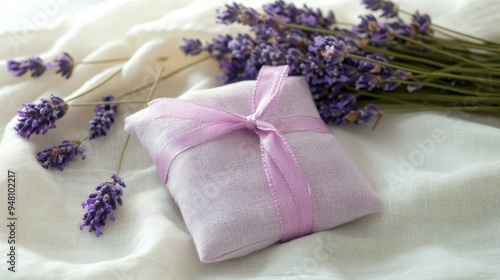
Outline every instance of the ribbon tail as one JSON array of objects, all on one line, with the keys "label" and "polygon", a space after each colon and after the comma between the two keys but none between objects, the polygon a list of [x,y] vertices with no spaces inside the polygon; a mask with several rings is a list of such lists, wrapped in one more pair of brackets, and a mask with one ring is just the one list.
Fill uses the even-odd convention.
[{"label": "ribbon tail", "polygon": [[289,66],[285,65],[286,66],[277,66],[273,67],[269,66],[263,66],[260,71],[258,75],[256,85],[254,89],[253,96],[253,111],[257,118],[265,115],[267,111],[275,105],[278,101],[286,81],[287,75],[288,77]]},{"label": "ribbon tail", "polygon": [[287,241],[314,232],[315,222],[315,206],[310,187],[292,152],[284,138],[275,131],[271,131],[260,130],[262,157],[266,175],[275,205],[282,230],[282,241]]}]

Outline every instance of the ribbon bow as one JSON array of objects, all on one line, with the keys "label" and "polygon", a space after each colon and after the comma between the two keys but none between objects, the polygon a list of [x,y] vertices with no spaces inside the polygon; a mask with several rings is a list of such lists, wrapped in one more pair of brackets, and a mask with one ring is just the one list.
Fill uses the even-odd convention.
[{"label": "ribbon bow", "polygon": [[260,143],[263,165],[282,231],[282,242],[312,233],[315,228],[315,207],[309,184],[296,160],[292,151],[282,134],[297,131],[312,131],[324,133],[330,133],[329,129],[320,118],[301,115],[290,115],[270,117],[266,117],[266,112],[278,102],[288,74],[288,66],[272,67],[263,66],[259,74],[253,94],[253,114],[245,116],[210,105],[188,100],[169,98],[162,98],[151,101],[149,107],[153,119],[180,119],[203,123],[201,126],[177,136],[161,149],[155,159],[155,163],[162,178],[166,183],[170,165],[179,154],[188,149],[224,136],[232,131],[240,129],[247,129],[256,133],[260,139]]}]

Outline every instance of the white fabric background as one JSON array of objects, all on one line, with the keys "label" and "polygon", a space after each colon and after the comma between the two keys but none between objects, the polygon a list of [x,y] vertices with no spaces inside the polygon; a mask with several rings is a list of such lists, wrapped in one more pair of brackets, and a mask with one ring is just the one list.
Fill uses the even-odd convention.
[{"label": "white fabric background", "polygon": [[[101,237],[77,229],[84,211],[79,205],[98,184],[107,180],[115,169],[120,150],[126,136],[123,130],[123,117],[143,107],[139,105],[121,107],[121,115],[107,139],[83,143],[88,155],[86,160],[72,162],[64,172],[42,169],[34,157],[36,152],[67,139],[85,136],[87,123],[93,116],[92,108],[74,108],[45,136],[34,136],[29,140],[21,139],[12,128],[16,121],[16,109],[24,102],[33,102],[52,93],[65,97],[77,94],[114,70],[118,63],[77,67],[71,79],[67,80],[48,73],[38,79],[15,78],[5,71],[0,76],[0,105],[0,173],[6,179],[1,179],[0,279],[500,279],[500,166],[498,142],[500,134],[498,118],[446,112],[387,115],[373,132],[369,126],[331,127],[334,132],[382,200],[382,212],[334,229],[271,247],[246,257],[214,264],[201,264],[179,212],[157,174],[152,161],[136,140],[132,139],[128,148],[121,174],[127,183],[123,206],[116,213],[116,221],[107,224]],[[6,69],[6,59],[38,55],[48,60],[67,50],[78,60],[95,60],[116,57],[131,57],[118,77],[79,101],[95,101],[105,93],[119,94],[152,81],[160,65],[154,60],[161,55],[169,58],[164,64],[167,73],[193,60],[178,52],[181,37],[210,38],[221,32],[235,33],[243,28],[214,25],[215,8],[223,6],[224,1],[108,1],[80,12],[75,16],[50,28],[37,31],[28,30],[0,35],[0,69]],[[500,39],[496,24],[500,21],[500,1],[400,0],[400,4],[408,10],[418,8],[431,14],[435,22],[491,39]],[[190,89],[210,88],[219,85],[213,78],[217,70],[217,64],[211,60],[161,83],[156,96],[177,96]],[[17,173],[17,258],[16,273],[7,272],[6,184],[7,169]],[[348,0],[326,1],[308,1],[310,6],[333,8],[340,21],[353,21],[363,10],[357,1]],[[143,99],[147,93],[142,91],[135,99]],[[259,6],[266,1],[252,1],[252,5]]]}]

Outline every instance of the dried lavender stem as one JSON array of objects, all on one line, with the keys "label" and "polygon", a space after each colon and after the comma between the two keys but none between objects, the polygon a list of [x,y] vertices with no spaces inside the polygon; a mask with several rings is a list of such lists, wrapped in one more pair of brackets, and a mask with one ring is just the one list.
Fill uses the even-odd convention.
[{"label": "dried lavender stem", "polygon": [[130,139],[130,135],[127,135],[127,137],[124,145],[121,152],[118,163],[117,168],[116,174],[119,175],[121,169],[122,163],[124,156],[126,148]]},{"label": "dried lavender stem", "polygon": [[[460,36],[465,37],[479,41],[480,41],[493,45],[500,46],[500,44],[484,39],[467,34],[439,25],[432,23],[431,22],[432,27],[440,29]],[[406,15],[413,16],[413,14],[409,12],[399,9],[399,12]],[[454,38],[459,40],[461,40],[458,38]],[[442,33],[442,31],[439,32]]]},{"label": "dried lavender stem", "polygon": [[[146,98],[146,102],[143,103],[146,103],[150,101],[156,89],[158,83],[160,79],[162,73],[164,69],[164,67],[162,67],[158,73],[156,77],[147,99]],[[127,136],[127,137],[120,156],[118,163],[116,174],[119,175],[122,163],[126,148],[128,144],[130,137],[130,135]]]},{"label": "dried lavender stem", "polygon": [[121,65],[118,69],[106,78],[100,82],[98,83],[88,90],[83,92],[78,95],[73,97],[66,100],[64,101],[68,102],[74,100],[83,96],[91,92],[109,81],[114,77],[119,74],[122,70],[122,66]]},{"label": "dried lavender stem", "polygon": [[[424,39],[429,40],[440,43],[447,44],[463,46],[463,47],[470,48],[485,50],[493,52],[500,52],[500,48],[488,47],[489,46],[481,43],[478,43],[463,41],[445,39],[439,38],[432,36],[419,35]],[[445,46],[447,45],[442,45]]]},{"label": "dried lavender stem", "polygon": [[432,83],[420,82],[415,82],[403,80],[395,79],[391,81],[393,81],[401,84],[414,85],[418,85],[425,86],[442,89],[452,91],[450,92],[460,93],[466,95],[477,96],[481,96],[481,94],[478,94],[478,92],[470,90],[462,89],[458,87],[449,86]]},{"label": "dried lavender stem", "polygon": [[403,39],[407,41],[425,48],[447,56],[455,58],[455,59],[485,68],[489,69],[496,72],[500,72],[500,69],[490,67],[479,62],[471,60],[455,54],[445,51],[433,46],[405,36],[398,34],[392,34],[396,37]]},{"label": "dried lavender stem", "polygon": [[126,61],[130,59],[130,57],[126,57],[128,58],[124,58],[110,59],[106,60],[88,61],[80,61],[75,63],[75,65],[80,64],[102,64],[106,63],[119,62]]},{"label": "dried lavender stem", "polygon": [[[208,56],[201,59],[195,61],[177,69],[170,73],[164,76],[159,78],[159,80],[163,80],[171,77],[177,74],[182,71],[200,63],[211,58],[212,57]],[[148,88],[154,84],[154,82],[141,87],[131,91],[125,93],[118,97],[117,96],[117,100],[119,100],[127,96],[140,91],[144,89]]]},{"label": "dried lavender stem", "polygon": [[375,52],[389,55],[389,56],[402,58],[408,60],[419,62],[443,68],[450,66],[436,61],[426,59],[418,57],[407,55],[382,49],[376,48],[369,46],[363,46],[363,50],[364,49],[370,52]]}]

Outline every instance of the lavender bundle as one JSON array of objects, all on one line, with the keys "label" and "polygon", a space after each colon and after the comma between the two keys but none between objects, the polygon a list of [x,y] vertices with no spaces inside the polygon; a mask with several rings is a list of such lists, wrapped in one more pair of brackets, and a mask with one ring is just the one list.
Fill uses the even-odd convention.
[{"label": "lavender bundle", "polygon": [[[490,113],[499,113],[500,94],[495,94],[500,83],[499,44],[466,35],[432,24],[430,17],[417,11],[413,14],[402,11],[393,2],[380,0],[362,0],[363,4],[369,9],[380,13],[379,18],[372,14],[361,15],[359,23],[351,28],[340,28],[332,11],[326,13],[306,6],[300,8],[280,0],[263,6],[263,13],[239,4],[226,5],[226,9],[217,13],[217,23],[228,24],[236,23],[250,26],[250,32],[233,36],[228,34],[219,36],[203,44],[199,39],[186,39],[180,48],[187,55],[196,55],[205,52],[218,62],[223,75],[218,78],[225,83],[255,78],[262,65],[290,65],[291,75],[303,75],[307,79],[320,114],[326,123],[337,124],[353,123],[358,124],[367,123],[374,119],[379,120],[382,115],[382,110],[390,112],[401,112],[417,110],[436,110],[450,108]],[[443,39],[434,35],[436,29],[449,38]],[[405,22],[400,14],[411,15],[411,21]],[[458,38],[466,36],[467,40]]]}]

